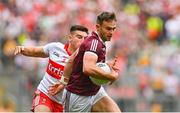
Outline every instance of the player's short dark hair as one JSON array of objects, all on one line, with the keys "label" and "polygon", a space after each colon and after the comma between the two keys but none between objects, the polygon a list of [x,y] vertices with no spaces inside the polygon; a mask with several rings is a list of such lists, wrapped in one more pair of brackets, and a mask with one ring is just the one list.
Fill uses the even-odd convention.
[{"label": "player's short dark hair", "polygon": [[103,21],[115,20],[116,22],[116,17],[115,13],[111,12],[102,12],[101,14],[97,16],[97,22],[96,20],[97,24],[101,24],[100,25],[104,22]]},{"label": "player's short dark hair", "polygon": [[70,32],[71,32],[79,30],[80,31],[86,32],[88,35],[88,28],[84,27],[86,26],[78,25],[73,25],[72,27],[71,25]]}]

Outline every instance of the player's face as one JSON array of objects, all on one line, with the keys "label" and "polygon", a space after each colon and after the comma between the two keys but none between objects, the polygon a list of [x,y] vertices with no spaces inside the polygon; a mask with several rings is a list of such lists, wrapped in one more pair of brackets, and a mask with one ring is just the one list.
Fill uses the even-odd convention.
[{"label": "player's face", "polygon": [[74,49],[78,49],[80,45],[84,39],[85,36],[86,38],[87,34],[88,33],[81,31],[77,31],[79,30],[72,32],[70,35],[70,42],[74,48]]},{"label": "player's face", "polygon": [[116,21],[114,20],[110,20],[112,21],[103,21],[103,22],[100,26],[98,23],[97,28],[97,29],[99,32],[99,34],[103,41],[110,41],[115,31],[116,27]]}]

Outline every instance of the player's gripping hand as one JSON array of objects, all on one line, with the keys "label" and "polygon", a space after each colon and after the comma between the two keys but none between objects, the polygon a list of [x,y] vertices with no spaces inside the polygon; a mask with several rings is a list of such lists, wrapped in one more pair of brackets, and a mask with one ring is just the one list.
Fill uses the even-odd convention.
[{"label": "player's gripping hand", "polygon": [[111,61],[107,62],[107,63],[111,68],[112,69],[117,72],[120,70],[119,65],[118,67],[117,61],[118,57],[116,57]]},{"label": "player's gripping hand", "polygon": [[24,49],[24,46],[16,46],[14,51],[14,55],[21,54]]},{"label": "player's gripping hand", "polygon": [[62,91],[63,91],[63,90],[65,86],[65,85],[61,83],[58,83],[54,85],[49,87],[48,92],[49,95],[55,95]]},{"label": "player's gripping hand", "polygon": [[119,57],[115,57],[113,60],[107,63],[111,68],[111,74],[114,78],[113,82],[112,80],[110,84],[112,84],[114,81],[118,79],[119,75],[120,67],[119,67],[117,62],[118,58]]}]

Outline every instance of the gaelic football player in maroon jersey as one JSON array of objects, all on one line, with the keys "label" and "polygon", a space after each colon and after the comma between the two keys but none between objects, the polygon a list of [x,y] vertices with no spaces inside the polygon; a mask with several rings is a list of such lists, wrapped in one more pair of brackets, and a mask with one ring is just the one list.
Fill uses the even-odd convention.
[{"label": "gaelic football player in maroon jersey", "polygon": [[120,112],[120,110],[116,103],[109,97],[102,86],[98,86],[92,83],[92,82],[89,77],[90,76],[100,79],[105,79],[109,80],[113,82],[114,81],[118,78],[118,69],[116,63],[116,59],[110,66],[112,69],[111,73],[108,73],[96,66],[96,63],[101,62],[105,62],[106,48],[105,43],[106,41],[110,41],[116,28],[116,17],[114,13],[107,12],[103,12],[97,17],[96,32],[92,32],[90,36],[86,38],[80,46],[77,53],[71,57],[68,63],[66,64],[63,77],[67,79],[69,78],[69,82],[63,81],[59,81],[62,82],[51,87],[49,91],[52,95],[55,94],[60,91],[65,87],[65,89],[63,95],[64,103],[66,112],[91,112],[89,111],[96,112]]}]

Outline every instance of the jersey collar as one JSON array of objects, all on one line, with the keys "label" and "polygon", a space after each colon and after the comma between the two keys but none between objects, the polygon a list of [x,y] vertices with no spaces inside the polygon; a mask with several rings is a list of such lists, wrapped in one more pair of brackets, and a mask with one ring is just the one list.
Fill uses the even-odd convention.
[{"label": "jersey collar", "polygon": [[69,44],[68,43],[64,45],[64,49],[65,49],[69,56],[71,56],[71,54],[68,50]]},{"label": "jersey collar", "polygon": [[103,41],[100,37],[97,32],[93,31],[92,34],[93,35],[95,35],[105,46],[105,42],[103,42]]}]

